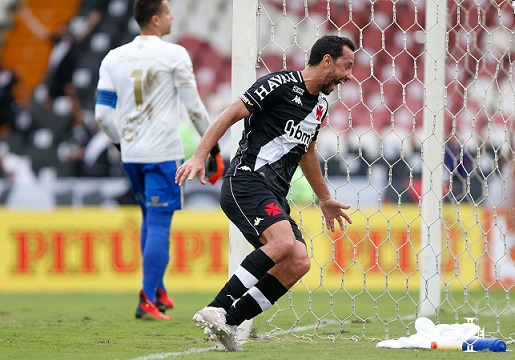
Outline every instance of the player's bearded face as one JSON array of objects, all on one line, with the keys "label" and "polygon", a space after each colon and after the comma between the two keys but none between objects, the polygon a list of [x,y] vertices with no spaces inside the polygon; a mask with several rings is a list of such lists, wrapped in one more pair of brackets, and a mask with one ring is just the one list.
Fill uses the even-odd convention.
[{"label": "player's bearded face", "polygon": [[339,80],[335,73],[334,69],[330,74],[328,74],[325,81],[322,85],[320,90],[323,94],[328,95],[335,89],[339,82]]},{"label": "player's bearded face", "polygon": [[331,68],[328,72],[320,90],[323,94],[328,95],[333,91],[334,91],[338,84],[342,84],[350,80],[352,76],[352,69],[354,62],[354,54],[349,48],[344,47],[343,55],[334,60]]}]

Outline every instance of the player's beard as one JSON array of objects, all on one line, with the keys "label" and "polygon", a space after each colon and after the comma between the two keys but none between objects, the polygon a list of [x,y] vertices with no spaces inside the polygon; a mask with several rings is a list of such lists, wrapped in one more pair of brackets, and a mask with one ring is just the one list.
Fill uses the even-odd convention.
[{"label": "player's beard", "polygon": [[[336,88],[337,85],[338,84],[333,81],[326,81],[326,82],[322,84],[321,90],[320,90],[323,94],[328,95]],[[332,89],[330,88],[333,87]]]}]

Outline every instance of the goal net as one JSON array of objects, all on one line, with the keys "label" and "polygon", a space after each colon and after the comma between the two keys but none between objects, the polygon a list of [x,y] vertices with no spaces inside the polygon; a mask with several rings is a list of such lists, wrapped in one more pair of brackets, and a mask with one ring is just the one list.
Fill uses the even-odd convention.
[{"label": "goal net", "polygon": [[[485,328],[487,334],[513,341],[515,334],[506,327],[515,315],[512,296],[515,282],[515,233],[513,218],[514,95],[513,72],[515,50],[514,13],[510,0],[363,0],[239,0],[233,2],[233,92],[236,96],[249,86],[256,77],[285,68],[301,70],[306,65],[311,45],[320,35],[335,34],[350,37],[357,45],[352,81],[341,86],[328,97],[330,108],[318,138],[317,150],[327,184],[336,198],[352,205],[350,213],[354,223],[335,233],[325,232],[316,199],[301,173],[295,177],[290,194],[292,213],[302,228],[312,261],[311,270],[283,299],[254,321],[251,334],[269,336],[284,334],[312,338],[374,339],[397,337],[414,333],[414,320],[425,315],[439,324],[472,321]],[[233,253],[229,256],[235,265],[242,256]],[[241,241],[233,231],[230,242]]]}]

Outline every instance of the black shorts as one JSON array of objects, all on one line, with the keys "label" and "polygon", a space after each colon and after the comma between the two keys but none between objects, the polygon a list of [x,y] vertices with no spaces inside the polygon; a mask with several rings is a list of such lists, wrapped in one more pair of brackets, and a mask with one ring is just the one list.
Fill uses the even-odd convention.
[{"label": "black shorts", "polygon": [[290,216],[290,208],[286,199],[275,194],[269,186],[262,180],[258,174],[250,173],[249,174],[239,175],[235,177],[226,177],[223,182],[221,187],[220,202],[221,207],[231,222],[236,225],[250,244],[257,248],[263,245],[259,240],[260,235],[270,226],[278,221],[287,220],[289,221],[295,237],[300,242],[305,243],[300,231],[296,223]]}]

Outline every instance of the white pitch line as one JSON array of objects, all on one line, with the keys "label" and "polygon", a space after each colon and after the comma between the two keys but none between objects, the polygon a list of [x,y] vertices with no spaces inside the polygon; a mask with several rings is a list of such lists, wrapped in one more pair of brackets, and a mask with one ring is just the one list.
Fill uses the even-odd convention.
[{"label": "white pitch line", "polygon": [[[334,321],[324,321],[317,325],[316,324],[312,325],[308,325],[300,327],[295,327],[293,331],[294,332],[303,332],[309,330],[315,329],[316,327],[320,328],[331,325],[340,324],[340,322]],[[270,331],[272,332],[266,333],[274,336],[285,335],[289,332],[284,330],[279,330],[274,330]],[[259,334],[258,333],[257,338],[263,338],[267,336],[268,335]],[[344,322],[344,324],[346,323],[350,323],[348,322]]]},{"label": "white pitch line", "polygon": [[[194,354],[223,349],[221,347],[217,346],[207,348],[195,348],[189,349],[183,352],[176,352],[158,353],[146,356],[134,358],[129,360],[149,360],[164,359],[172,357],[176,357],[185,355]],[[317,327],[322,327],[331,325],[339,323],[328,321],[321,324],[317,324],[300,327],[294,329],[294,332],[300,332],[313,329]],[[287,334],[285,331],[278,331],[274,333],[274,336]],[[257,335],[258,339],[263,336]]]},{"label": "white pitch line", "polygon": [[215,346],[207,348],[195,348],[187,350],[183,352],[176,352],[158,353],[147,356],[139,357],[131,359],[132,360],[149,360],[164,359],[172,357],[176,357],[185,355],[192,354],[207,352],[219,349],[219,347]]}]

